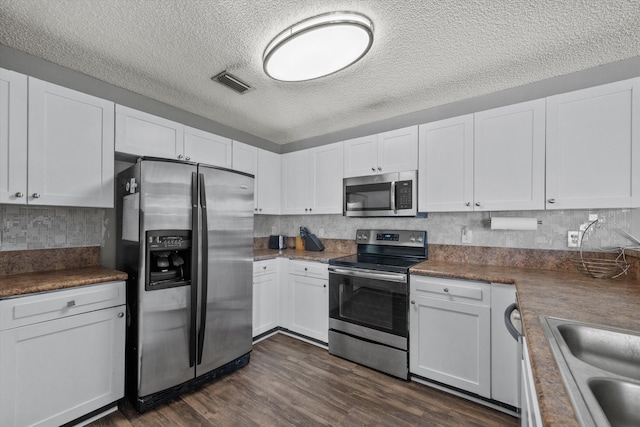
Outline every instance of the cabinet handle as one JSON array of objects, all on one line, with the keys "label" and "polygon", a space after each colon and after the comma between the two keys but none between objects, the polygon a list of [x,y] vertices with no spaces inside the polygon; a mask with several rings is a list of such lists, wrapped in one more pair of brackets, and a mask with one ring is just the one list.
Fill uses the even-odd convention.
[{"label": "cabinet handle", "polygon": [[450,292],[449,291],[449,289],[448,288],[444,288],[443,292],[444,291],[446,293]]},{"label": "cabinet handle", "polygon": [[305,212],[308,212],[308,208],[305,208]]},{"label": "cabinet handle", "polygon": [[67,302],[67,307],[69,308],[75,306],[76,304],[75,300],[72,300]]},{"label": "cabinet handle", "polygon": [[411,304],[414,304],[415,306],[415,300],[411,300]]},{"label": "cabinet handle", "polygon": [[376,170],[373,166],[371,169],[374,173]]},{"label": "cabinet handle", "polygon": [[309,270],[308,269],[306,266],[304,269],[305,272]]},{"label": "cabinet handle", "polygon": [[176,157],[181,160],[185,157],[181,154],[180,154]]},{"label": "cabinet handle", "polygon": [[379,165],[377,168],[378,171],[382,171],[382,169]]},{"label": "cabinet handle", "polygon": [[40,194],[38,193],[34,193],[33,192],[32,197],[38,199],[36,198],[40,198]]},{"label": "cabinet handle", "polygon": [[551,204],[557,203],[556,202],[556,200],[552,198],[553,199],[548,199],[548,203]]},{"label": "cabinet handle", "polygon": [[118,318],[120,318],[124,317],[124,313],[123,312],[119,312],[118,314]]},{"label": "cabinet handle", "polygon": [[188,156],[184,159],[188,161],[192,159]]},{"label": "cabinet handle", "polygon": [[263,266],[263,270],[266,270],[267,268],[267,266]]},{"label": "cabinet handle", "polygon": [[466,205],[468,207],[472,206],[471,205],[471,202],[467,202]]},{"label": "cabinet handle", "polygon": [[21,198],[25,195],[21,192],[16,192],[15,195],[15,197],[20,198]]},{"label": "cabinet handle", "polygon": [[258,211],[261,212],[262,210],[262,208],[259,208]]},{"label": "cabinet handle", "polygon": [[258,208],[254,208],[254,211],[257,212],[258,210]]},{"label": "cabinet handle", "polygon": [[323,288],[326,288],[328,286],[325,284],[323,284]]},{"label": "cabinet handle", "polygon": [[312,212],[312,208],[309,208],[309,212]]},{"label": "cabinet handle", "polygon": [[476,201],[475,206],[480,207],[481,205],[478,201],[477,203]]}]

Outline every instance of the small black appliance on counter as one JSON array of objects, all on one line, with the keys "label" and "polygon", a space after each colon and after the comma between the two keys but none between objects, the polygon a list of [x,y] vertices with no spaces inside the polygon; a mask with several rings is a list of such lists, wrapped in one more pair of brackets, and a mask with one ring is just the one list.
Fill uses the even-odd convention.
[{"label": "small black appliance on counter", "polygon": [[279,250],[286,249],[286,236],[282,235],[270,235],[269,239],[268,248],[271,249],[277,249]]}]

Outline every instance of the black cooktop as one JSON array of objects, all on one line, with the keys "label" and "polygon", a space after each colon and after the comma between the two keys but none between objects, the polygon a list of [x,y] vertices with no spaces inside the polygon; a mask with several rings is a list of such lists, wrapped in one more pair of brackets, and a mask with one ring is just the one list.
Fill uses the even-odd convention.
[{"label": "black cooktop", "polygon": [[386,256],[366,254],[356,254],[328,260],[330,265],[365,269],[383,271],[402,273],[408,273],[409,268],[425,260],[422,259]]}]

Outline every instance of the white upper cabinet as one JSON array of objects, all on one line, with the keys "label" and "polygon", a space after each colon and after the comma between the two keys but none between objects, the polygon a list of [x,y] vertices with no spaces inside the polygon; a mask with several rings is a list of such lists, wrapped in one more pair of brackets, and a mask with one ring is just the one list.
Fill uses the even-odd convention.
[{"label": "white upper cabinet", "polygon": [[369,136],[344,141],[344,178],[350,177],[371,175],[413,170],[417,170],[418,166],[417,158],[418,150],[418,126],[404,128]]},{"label": "white upper cabinet", "polygon": [[321,214],[342,213],[343,143],[339,142],[310,149],[284,154],[282,158],[282,214]]},{"label": "white upper cabinet", "polygon": [[201,163],[228,168],[232,168],[232,140],[228,138],[223,137],[197,129],[186,126],[184,128],[184,158],[193,162]]},{"label": "white upper cabinet", "polygon": [[419,212],[483,211],[488,210],[529,210],[544,209],[545,103],[543,99],[494,109],[422,125],[419,130]]},{"label": "white upper cabinet", "polygon": [[640,78],[628,80],[554,96],[547,98],[547,180],[546,209],[572,209],[640,207]]},{"label": "white upper cabinet", "polygon": [[418,211],[423,212],[445,212],[473,210],[473,153],[474,149],[473,140],[473,114],[462,116],[421,125],[419,129]]},{"label": "white upper cabinet", "polygon": [[258,159],[257,154],[258,148],[238,141],[234,140],[232,146],[232,168],[239,171],[255,175],[257,173],[258,163]]},{"label": "white upper cabinet", "polygon": [[540,99],[485,111],[474,114],[474,209],[483,211],[492,210],[544,210],[545,169],[545,99]]},{"label": "white upper cabinet", "polygon": [[268,151],[262,149],[258,149],[258,171],[256,175],[257,189],[256,199],[257,203],[257,213],[275,215],[280,214],[281,196],[281,159],[279,154]]},{"label": "white upper cabinet", "polygon": [[27,97],[28,76],[0,68],[0,203],[25,204],[27,197]]},{"label": "white upper cabinet", "polygon": [[183,148],[184,128],[182,124],[165,119],[140,111],[116,104],[116,133],[115,148],[117,152],[141,156],[147,156],[176,159],[184,159]]},{"label": "white upper cabinet", "polygon": [[117,152],[137,156],[147,156],[188,161],[230,168],[232,164],[232,140],[169,120],[120,105],[116,105],[116,137],[115,148]]},{"label": "white upper cabinet", "polygon": [[280,181],[281,167],[280,155],[237,141],[233,141],[233,169],[243,172],[255,175],[254,186],[254,212],[260,214],[272,214],[276,215],[280,213],[281,187]]},{"label": "white upper cabinet", "polygon": [[67,206],[113,207],[114,175],[114,104],[108,101],[29,77],[28,146],[28,186],[27,203],[48,205]]}]

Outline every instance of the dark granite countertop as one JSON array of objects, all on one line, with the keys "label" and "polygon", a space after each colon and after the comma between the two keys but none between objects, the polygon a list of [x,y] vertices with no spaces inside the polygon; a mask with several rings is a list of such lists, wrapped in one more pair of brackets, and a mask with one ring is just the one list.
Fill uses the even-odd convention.
[{"label": "dark granite countertop", "polygon": [[0,299],[41,292],[51,291],[80,286],[105,282],[123,280],[127,280],[127,274],[119,271],[99,266],[90,266],[68,269],[14,274],[6,275],[0,275]]},{"label": "dark granite countertop", "polygon": [[578,272],[464,264],[458,264],[446,261],[426,261],[411,269],[411,274],[428,275],[462,279],[515,284],[519,306],[523,322],[523,328],[528,344],[542,419],[545,426],[579,426],[578,422],[546,336],[540,322],[540,315],[551,316],[640,331],[640,281],[637,276],[632,274],[616,279],[594,279]]}]

